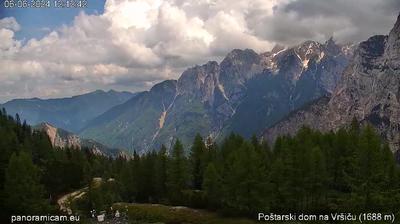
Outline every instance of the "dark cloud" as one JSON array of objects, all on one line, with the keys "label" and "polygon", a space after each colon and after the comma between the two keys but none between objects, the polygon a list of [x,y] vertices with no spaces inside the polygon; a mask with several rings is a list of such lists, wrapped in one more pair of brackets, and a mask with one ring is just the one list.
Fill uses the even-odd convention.
[{"label": "dark cloud", "polygon": [[312,39],[322,41],[332,36],[336,39],[342,42],[357,42],[366,39],[370,36],[377,34],[387,34],[392,26],[400,10],[400,1],[396,0],[386,0],[382,1],[372,0],[332,0],[326,1],[304,0],[294,0],[277,6],[272,17],[268,17],[264,18],[264,22],[265,28],[257,27],[257,31],[265,38],[270,40],[287,44],[295,44],[300,40]]}]

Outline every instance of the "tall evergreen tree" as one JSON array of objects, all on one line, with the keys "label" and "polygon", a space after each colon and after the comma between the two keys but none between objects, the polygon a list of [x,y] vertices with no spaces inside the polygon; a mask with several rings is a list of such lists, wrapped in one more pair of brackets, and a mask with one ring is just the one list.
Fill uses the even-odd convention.
[{"label": "tall evergreen tree", "polygon": [[203,177],[205,166],[205,155],[206,147],[203,140],[204,139],[198,133],[195,137],[192,147],[191,146],[190,159],[189,157],[191,175],[192,185],[194,189],[201,189],[203,181]]},{"label": "tall evergreen tree", "polygon": [[166,185],[167,179],[167,162],[168,164],[167,150],[166,148],[163,144],[157,154],[157,157],[155,167],[155,195],[157,200],[159,201],[163,199],[165,199],[167,189]]},{"label": "tall evergreen tree", "polygon": [[209,206],[209,207],[213,209],[218,208],[221,197],[221,187],[220,178],[217,170],[213,163],[209,163],[205,171],[204,175],[203,188],[205,192]]},{"label": "tall evergreen tree", "polygon": [[224,205],[228,208],[240,213],[247,214],[258,209],[262,210],[267,208],[266,201],[266,193],[269,186],[264,182],[267,180],[265,171],[264,164],[260,157],[256,152],[253,146],[247,142],[245,142],[229,156],[226,169],[227,175],[223,181]]},{"label": "tall evergreen tree", "polygon": [[138,197],[140,197],[140,201],[148,202],[152,202],[154,201],[155,191],[155,169],[156,153],[154,152],[150,152],[145,155],[141,157],[141,163],[139,172],[139,182],[140,180],[139,188],[139,192]]},{"label": "tall evergreen tree", "polygon": [[356,192],[361,196],[364,203],[364,208],[369,208],[373,203],[373,194],[377,192],[380,184],[384,179],[384,173],[381,154],[381,144],[379,136],[378,136],[370,125],[367,125],[362,132],[360,139],[360,146],[358,152],[358,184],[356,187]]},{"label": "tall evergreen tree", "polygon": [[125,201],[130,202],[134,202],[137,191],[136,188],[134,181],[134,178],[132,168],[132,161],[125,161],[125,162],[120,171],[119,178],[120,186],[120,192],[121,196],[124,200]]},{"label": "tall evergreen tree", "polygon": [[308,180],[309,180],[309,186],[310,186],[308,194],[310,195],[310,201],[309,201],[311,205],[307,206],[310,209],[315,211],[322,207],[323,201],[321,201],[325,198],[327,191],[327,187],[328,176],[326,168],[326,162],[322,152],[319,147],[313,147],[311,154],[311,168]]},{"label": "tall evergreen tree", "polygon": [[38,167],[34,165],[29,154],[25,152],[20,152],[17,156],[16,152],[11,156],[6,174],[6,180],[4,189],[6,197],[5,202],[10,210],[11,214],[43,214],[48,208],[48,203],[44,196],[44,187],[40,183],[40,175]]},{"label": "tall evergreen tree", "polygon": [[173,148],[168,168],[167,178],[167,182],[168,194],[172,203],[182,203],[181,198],[182,200],[182,191],[188,187],[189,180],[188,167],[187,160],[184,154],[183,146],[179,139],[177,139],[173,147]]}]

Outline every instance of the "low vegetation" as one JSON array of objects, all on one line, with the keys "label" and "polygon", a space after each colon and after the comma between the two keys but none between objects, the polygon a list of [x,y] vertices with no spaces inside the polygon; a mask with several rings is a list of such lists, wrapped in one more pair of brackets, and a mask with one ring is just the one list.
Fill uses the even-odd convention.
[{"label": "low vegetation", "polygon": [[238,218],[230,218],[222,217],[215,213],[203,210],[197,210],[179,206],[169,206],[157,204],[136,204],[118,203],[113,205],[113,208],[121,211],[125,211],[129,218],[129,220],[136,221],[136,223],[172,223],[179,224],[183,223],[192,224],[255,224],[256,222],[248,219]]}]

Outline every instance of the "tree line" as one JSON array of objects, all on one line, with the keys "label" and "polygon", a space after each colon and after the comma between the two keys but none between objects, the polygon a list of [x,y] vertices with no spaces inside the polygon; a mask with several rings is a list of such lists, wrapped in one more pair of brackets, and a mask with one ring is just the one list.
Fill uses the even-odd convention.
[{"label": "tree line", "polygon": [[[400,205],[400,170],[389,148],[371,126],[360,127],[355,119],[348,128],[342,128],[335,132],[323,133],[304,127],[294,136],[281,136],[271,145],[254,137],[248,140],[236,134],[231,134],[218,144],[209,138],[203,139],[200,135],[196,136],[191,147],[186,150],[178,138],[170,149],[163,147],[140,156],[135,152],[130,159],[120,157],[114,158],[92,155],[88,149],[53,149],[46,134],[39,131],[35,131],[17,116],[13,118],[3,110],[0,114],[0,205],[5,219],[10,214],[57,212],[56,200],[61,194],[89,185],[88,194],[74,204],[76,208],[86,212],[93,209],[106,211],[115,202],[159,203],[209,209],[228,215],[252,216],[257,212],[295,212],[312,213],[378,211],[396,212]],[[93,177],[102,177],[103,184],[93,184]]]},{"label": "tree line", "polygon": [[[131,160],[119,158],[115,160],[115,190],[114,199],[129,202],[170,204],[209,209],[228,215],[253,216],[260,211],[280,213],[287,212],[297,212],[317,214],[325,214],[335,212],[396,212],[400,206],[400,169],[388,145],[384,143],[372,127],[368,125],[361,127],[355,119],[348,128],[342,128],[335,132],[323,133],[304,127],[294,137],[286,136],[279,137],[272,147],[266,142],[259,141],[256,137],[247,140],[233,133],[218,144],[209,139],[203,139],[200,135],[196,136],[191,147],[186,150],[178,139],[169,151],[164,145],[157,151],[153,151],[141,156],[134,154]],[[108,197],[108,205],[113,202],[112,197]],[[104,191],[102,195],[110,195]]]},{"label": "tree line", "polygon": [[47,134],[34,129],[21,120],[17,113],[15,117],[8,115],[4,108],[0,112],[0,211],[0,222],[8,223],[10,220],[10,215],[54,214],[58,213],[58,207],[55,202],[60,196],[75,189],[83,188],[94,177],[111,175],[112,158],[93,155],[89,149],[83,149],[69,148],[59,149],[53,148]]}]

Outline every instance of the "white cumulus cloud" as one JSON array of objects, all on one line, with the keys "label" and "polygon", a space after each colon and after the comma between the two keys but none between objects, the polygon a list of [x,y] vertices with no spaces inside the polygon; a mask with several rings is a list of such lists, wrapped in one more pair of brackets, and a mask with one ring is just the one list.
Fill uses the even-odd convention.
[{"label": "white cumulus cloud", "polygon": [[137,91],[147,89],[161,80],[177,78],[184,69],[192,65],[205,63],[209,60],[220,60],[230,51],[236,48],[251,48],[258,52],[268,51],[276,43],[291,45],[309,39],[323,41],[331,36],[342,42],[362,40],[376,33],[388,33],[397,15],[400,5],[396,0],[379,1],[371,0],[336,0],[324,1],[302,0],[200,0],[196,1],[184,0],[107,0],[104,7],[104,13],[97,15],[89,15],[81,12],[70,25],[64,25],[54,30],[49,31],[47,35],[40,39],[33,39],[22,42],[15,38],[15,32],[23,29],[13,17],[0,18],[0,101],[24,97],[57,97],[77,94],[98,89],[111,89]]}]

